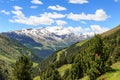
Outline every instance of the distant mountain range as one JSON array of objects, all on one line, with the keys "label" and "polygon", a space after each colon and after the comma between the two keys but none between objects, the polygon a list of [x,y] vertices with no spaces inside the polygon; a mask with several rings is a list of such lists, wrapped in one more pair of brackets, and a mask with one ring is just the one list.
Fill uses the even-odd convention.
[{"label": "distant mountain range", "polygon": [[68,46],[75,43],[86,39],[92,36],[88,35],[84,35],[80,33],[73,32],[70,28],[66,28],[59,26],[55,27],[57,26],[53,27],[50,27],[38,28],[18,30],[17,31],[5,32],[1,34],[3,35],[11,38],[15,40],[16,40],[21,43],[27,47],[32,49],[38,54],[42,57],[46,57],[55,51]]}]

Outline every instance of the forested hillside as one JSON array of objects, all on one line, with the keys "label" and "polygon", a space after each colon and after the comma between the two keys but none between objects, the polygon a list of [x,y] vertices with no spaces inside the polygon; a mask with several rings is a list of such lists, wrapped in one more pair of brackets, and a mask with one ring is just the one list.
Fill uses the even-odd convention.
[{"label": "forested hillside", "polygon": [[[106,32],[107,33],[106,36],[101,35],[96,35],[92,38],[88,40],[78,43],[75,44],[69,47],[63,49],[55,53],[45,60],[40,64],[41,73],[40,75],[42,80],[77,80],[82,78],[86,76],[88,76],[88,78],[92,80],[96,80],[97,77],[103,74],[108,71],[111,71],[112,69],[110,66],[114,63],[120,61],[120,35],[120,26],[117,27],[110,31]],[[62,71],[62,73],[60,69],[63,69],[63,67],[67,70]],[[105,33],[103,34],[105,35]],[[44,67],[45,66],[47,67]]]},{"label": "forested hillside", "polygon": [[12,71],[12,66],[16,61],[17,60],[19,59],[17,58],[23,55],[26,55],[30,57],[32,61],[33,60],[35,62],[40,62],[41,60],[42,59],[35,54],[33,53],[35,52],[33,52],[29,49],[25,47],[17,42],[8,38],[4,37],[0,35],[0,74],[1,74],[5,75],[3,76],[6,77],[7,80],[11,80],[8,78],[11,77]]}]

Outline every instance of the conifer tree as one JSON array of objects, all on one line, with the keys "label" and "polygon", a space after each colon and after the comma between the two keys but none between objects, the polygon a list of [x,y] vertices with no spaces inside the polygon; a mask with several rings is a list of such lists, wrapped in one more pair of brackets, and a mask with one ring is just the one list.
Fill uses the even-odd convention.
[{"label": "conifer tree", "polygon": [[13,72],[14,74],[15,80],[32,80],[32,74],[31,76],[32,72],[32,67],[33,63],[32,62],[28,57],[23,55],[24,56],[22,56],[18,59],[19,60],[15,62],[17,63],[15,63]]},{"label": "conifer tree", "polygon": [[56,68],[55,70],[55,65],[54,64],[50,64],[42,74],[41,76],[41,80],[61,80],[61,78],[58,71],[57,70]]}]

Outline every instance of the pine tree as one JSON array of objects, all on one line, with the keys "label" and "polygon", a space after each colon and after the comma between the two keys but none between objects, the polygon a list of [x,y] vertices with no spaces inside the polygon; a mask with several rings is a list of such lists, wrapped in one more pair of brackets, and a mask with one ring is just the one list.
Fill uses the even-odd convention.
[{"label": "pine tree", "polygon": [[26,56],[21,56],[17,62],[16,60],[16,64],[15,62],[13,73],[14,73],[15,80],[32,80],[32,74],[31,76],[32,70],[32,66],[33,64],[31,60]]},{"label": "pine tree", "polygon": [[55,65],[54,64],[50,64],[42,74],[41,76],[41,80],[61,80],[61,78],[58,71],[57,70],[56,68],[55,70]]}]

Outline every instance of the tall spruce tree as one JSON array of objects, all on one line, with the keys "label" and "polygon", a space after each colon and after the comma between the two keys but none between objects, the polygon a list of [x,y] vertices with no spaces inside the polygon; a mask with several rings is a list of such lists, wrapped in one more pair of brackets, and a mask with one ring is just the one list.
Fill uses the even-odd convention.
[{"label": "tall spruce tree", "polygon": [[32,72],[32,67],[33,63],[32,62],[27,56],[24,55],[22,56],[18,59],[18,62],[17,60],[14,66],[14,70],[13,71],[15,80],[32,80],[32,74],[31,76]]},{"label": "tall spruce tree", "polygon": [[41,76],[41,80],[61,80],[61,75],[60,77],[59,73],[55,67],[55,65],[54,64],[50,64],[42,74]]}]

